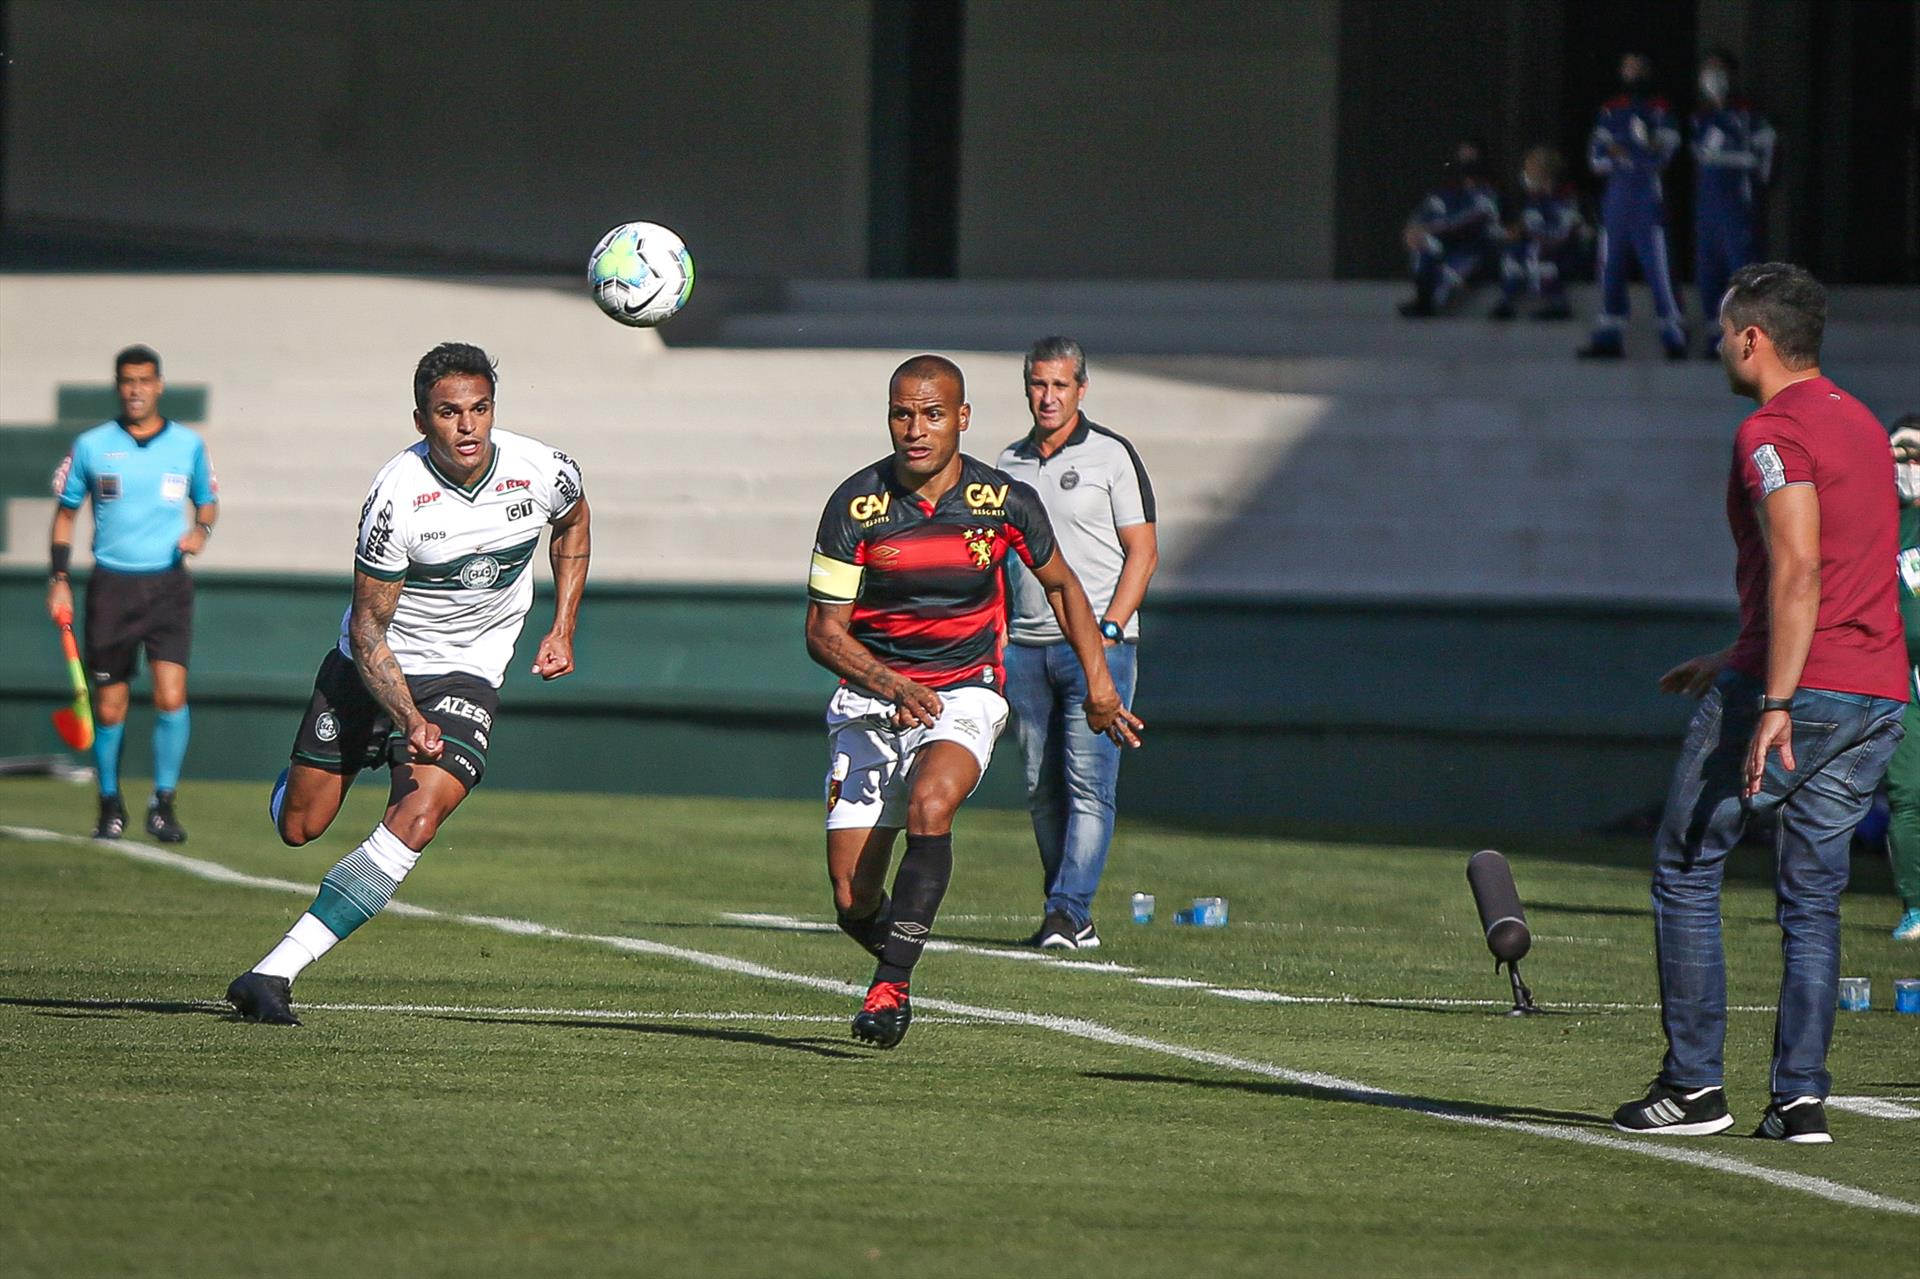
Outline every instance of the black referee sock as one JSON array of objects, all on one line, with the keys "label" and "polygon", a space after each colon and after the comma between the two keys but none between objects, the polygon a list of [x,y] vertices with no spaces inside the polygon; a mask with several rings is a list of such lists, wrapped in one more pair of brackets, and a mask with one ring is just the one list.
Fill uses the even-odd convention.
[{"label": "black referee sock", "polygon": [[906,849],[893,883],[892,918],[879,954],[881,960],[874,981],[906,982],[922,953],[937,911],[950,881],[952,869],[952,834],[920,835],[908,834]]},{"label": "black referee sock", "polygon": [[888,927],[891,922],[891,901],[883,891],[876,909],[865,917],[855,917],[846,912],[837,912],[837,923],[841,930],[863,948],[878,958],[881,954]]}]

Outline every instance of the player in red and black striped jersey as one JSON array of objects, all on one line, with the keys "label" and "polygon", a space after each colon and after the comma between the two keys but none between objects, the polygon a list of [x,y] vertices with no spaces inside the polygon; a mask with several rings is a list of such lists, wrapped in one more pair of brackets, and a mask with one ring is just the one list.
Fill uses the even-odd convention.
[{"label": "player in red and black striped jersey", "polygon": [[[1142,724],[1123,706],[1104,659],[1101,633],[1081,585],[1058,551],[1045,509],[1031,487],[958,451],[970,415],[960,369],[944,357],[923,354],[902,364],[890,381],[888,419],[893,453],[840,485],[824,511],[809,573],[808,654],[843,680],[829,707],[830,765],[826,789],[829,874],[841,927],[880,961],[862,1010],[853,1021],[855,1036],[885,1048],[897,1045],[909,1024],[908,982],[950,878],[952,817],[982,777],[1007,716],[1002,659],[1006,636],[1003,565],[1008,554],[1018,555],[1041,585],[1087,676],[1089,726],[1134,747]],[[883,888],[896,837],[904,827],[908,840],[889,900]]]}]

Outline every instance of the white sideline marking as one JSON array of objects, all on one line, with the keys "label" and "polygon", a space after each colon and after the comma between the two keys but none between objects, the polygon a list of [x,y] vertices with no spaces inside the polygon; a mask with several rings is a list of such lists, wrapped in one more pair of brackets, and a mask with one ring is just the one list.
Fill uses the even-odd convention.
[{"label": "white sideline marking", "polygon": [[[1402,1094],[1331,1075],[1140,1036],[1082,1019],[990,1008],[946,999],[916,999],[922,1009],[1006,1025],[1031,1027],[1120,1048],[1126,1048],[1310,1088],[1350,1102],[1407,1111],[1470,1127],[1517,1133],[1623,1152],[1750,1179],[1849,1206],[1920,1218],[1920,1205],[1821,1177],[1772,1168],[1693,1147],[1664,1144],[1676,1138],[1634,1138],[1573,1126],[1488,1117],[1448,1108],[1444,1103]],[[844,996],[862,995],[863,988],[848,982],[771,968],[754,962],[635,937],[579,933],[511,918],[435,911],[420,906],[419,916],[548,939],[590,942],[626,952],[675,959],[710,969]],[[213,882],[305,893],[311,888],[288,881],[248,875],[230,868],[129,841],[104,841],[0,824],[0,835],[83,845],[175,869]]]},{"label": "white sideline marking", "polygon": [[[1136,970],[1118,963],[1059,959],[1039,950],[986,947],[934,938],[925,943],[925,950],[960,953],[1025,962],[1049,962],[1064,968],[1092,972],[1130,974]],[[804,932],[837,932],[839,926],[786,915],[755,912],[721,912],[720,918],[732,922],[749,924],[770,930]]]},{"label": "white sideline marking", "polygon": [[1920,1119],[1920,1109],[1899,1103],[1907,1099],[1892,1099],[1863,1096],[1829,1096],[1826,1103],[1830,1107],[1871,1118],[1899,1121]]},{"label": "white sideline marking", "polygon": [[[1142,985],[1166,988],[1203,990],[1211,994],[1240,1001],[1311,1005],[1343,1005],[1366,1006],[1393,1004],[1427,1008],[1470,1007],[1509,1008],[1512,1000],[1420,997],[1294,994],[1251,988],[1222,988],[1208,982],[1181,977],[1133,977]],[[1056,953],[1029,949],[988,948],[934,939],[927,942],[926,949],[1045,963],[1064,968],[1129,975],[1139,970],[1124,965],[1057,958]],[[722,912],[720,918],[771,930],[801,932],[838,932],[836,925],[781,914],[758,912]],[[1545,1006],[1559,1011],[1658,1011],[1658,1004],[1604,1001],[1566,1002],[1557,1001]],[[1771,1005],[1731,1005],[1727,1011],[1747,1013],[1776,1011]]]}]

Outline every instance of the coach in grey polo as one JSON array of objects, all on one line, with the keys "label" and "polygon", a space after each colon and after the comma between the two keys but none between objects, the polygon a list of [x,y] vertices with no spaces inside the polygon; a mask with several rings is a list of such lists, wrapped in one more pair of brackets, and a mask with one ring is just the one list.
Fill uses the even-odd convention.
[{"label": "coach in grey polo", "polygon": [[[1154,497],[1145,468],[1130,442],[1087,419],[1080,408],[1088,386],[1084,354],[1072,339],[1051,336],[1035,344],[1023,364],[1032,430],[998,456],[998,468],[1036,488],[1048,511],[1062,552],[1082,583],[1101,622],[1109,668],[1123,700],[1132,704],[1137,672],[1138,611],[1157,562]],[[1044,590],[1022,566],[1009,568],[1011,613],[1005,689],[1025,763],[1029,806],[1044,873],[1045,917],[1029,943],[1047,948],[1096,948],[1101,943],[1091,915],[1112,838],[1121,746],[1088,728],[1082,704],[1088,696],[1084,676],[1051,611]]]}]

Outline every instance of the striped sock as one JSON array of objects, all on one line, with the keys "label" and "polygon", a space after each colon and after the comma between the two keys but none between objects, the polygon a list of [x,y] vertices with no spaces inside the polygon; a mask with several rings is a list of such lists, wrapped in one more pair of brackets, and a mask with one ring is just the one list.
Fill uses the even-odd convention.
[{"label": "striped sock", "polygon": [[324,877],[314,903],[276,947],[252,971],[293,980],[306,967],[383,909],[420,857],[382,824],[359,846],[340,860]]}]

